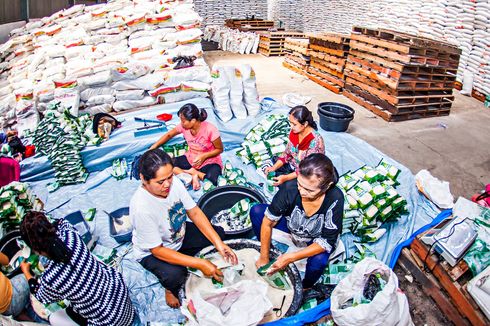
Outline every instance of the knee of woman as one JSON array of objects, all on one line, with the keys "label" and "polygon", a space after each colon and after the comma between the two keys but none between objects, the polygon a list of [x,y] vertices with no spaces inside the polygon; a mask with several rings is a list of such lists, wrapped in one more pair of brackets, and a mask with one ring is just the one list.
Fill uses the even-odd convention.
[{"label": "knee of woman", "polygon": [[312,269],[317,270],[324,270],[328,264],[328,262],[330,254],[328,253],[321,253],[309,258],[309,264]]},{"label": "knee of woman", "polygon": [[255,219],[259,218],[262,219],[268,206],[267,204],[256,204],[250,208],[250,215],[251,219]]}]

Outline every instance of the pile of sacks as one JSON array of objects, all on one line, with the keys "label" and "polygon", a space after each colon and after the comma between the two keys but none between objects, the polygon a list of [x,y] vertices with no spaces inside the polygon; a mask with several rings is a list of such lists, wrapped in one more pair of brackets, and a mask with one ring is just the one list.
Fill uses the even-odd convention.
[{"label": "pile of sacks", "polygon": [[243,32],[223,26],[211,25],[213,26],[206,26],[204,33],[204,40],[216,42],[219,44],[219,48],[225,51],[231,51],[229,52],[244,54],[257,53],[260,39],[260,35],[252,32]]},{"label": "pile of sacks", "polygon": [[69,109],[72,114],[120,111],[161,103],[167,103],[207,96],[210,81],[210,71],[202,57],[200,17],[195,11],[191,0],[168,2],[153,0],[116,0],[108,3],[90,6],[77,5],[26,25],[11,32],[11,38],[0,47],[0,128],[12,127],[17,120],[20,135],[27,129],[33,129],[39,121],[38,113],[46,110],[47,105],[53,102],[61,102],[60,110]]},{"label": "pile of sacks", "polygon": [[260,112],[260,104],[256,87],[256,82],[255,73],[250,65],[242,65],[238,67],[226,66],[219,66],[215,65],[212,69],[212,93],[216,115],[224,122],[230,121],[234,117],[238,119],[245,119],[249,116],[254,117]]},{"label": "pile of sacks", "polygon": [[239,1],[235,0],[196,0],[194,1],[196,9],[203,17],[203,26],[214,25],[223,25],[226,19],[241,19],[253,17],[257,19],[267,19],[268,11],[268,4],[270,0]]},{"label": "pile of sacks", "polygon": [[303,31],[304,25],[303,16],[303,12],[297,9],[303,6],[302,0],[269,0],[269,17],[278,24],[281,23],[281,27],[288,31]]}]

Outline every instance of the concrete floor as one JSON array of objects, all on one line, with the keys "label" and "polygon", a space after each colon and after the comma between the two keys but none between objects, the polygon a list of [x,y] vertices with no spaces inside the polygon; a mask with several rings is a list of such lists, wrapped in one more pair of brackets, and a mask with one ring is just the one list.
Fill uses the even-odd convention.
[{"label": "concrete floor", "polygon": [[[329,101],[339,102],[349,105],[355,109],[355,119],[351,122],[348,132],[366,141],[410,169],[414,175],[421,169],[427,169],[436,177],[450,182],[451,191],[455,197],[462,196],[468,198],[483,188],[485,184],[490,183],[490,146],[488,138],[490,134],[490,109],[484,107],[482,103],[472,98],[461,95],[455,90],[456,98],[449,116],[389,123],[343,96],[335,94],[304,77],[287,69],[282,66],[283,58],[277,57],[268,58],[261,55],[239,55],[221,51],[205,52],[205,59],[210,66],[216,63],[222,65],[236,65],[246,63],[251,64],[256,73],[258,90],[261,97],[270,96],[280,101],[285,93],[293,92],[313,98],[307,106],[316,114],[318,103]],[[413,322],[417,325],[452,325],[437,307],[432,299],[425,294],[417,281],[410,282],[405,278],[406,272],[397,266],[395,270],[399,280],[400,287],[407,295]]]},{"label": "concrete floor", "polygon": [[344,103],[354,108],[356,112],[355,119],[351,122],[348,132],[366,141],[410,169],[414,175],[421,169],[427,169],[436,177],[450,182],[451,191],[455,197],[461,196],[469,198],[490,182],[490,142],[488,137],[490,133],[490,109],[484,107],[482,103],[473,98],[460,95],[458,91],[454,91],[456,98],[449,116],[389,123],[343,96],[335,94],[304,77],[282,66],[283,57],[265,57],[261,55],[241,55],[220,51],[205,52],[205,59],[210,66],[216,63],[223,65],[251,64],[256,73],[258,90],[261,97],[270,96],[280,101],[285,93],[293,92],[313,98],[307,106],[316,113],[318,103],[329,101]]}]

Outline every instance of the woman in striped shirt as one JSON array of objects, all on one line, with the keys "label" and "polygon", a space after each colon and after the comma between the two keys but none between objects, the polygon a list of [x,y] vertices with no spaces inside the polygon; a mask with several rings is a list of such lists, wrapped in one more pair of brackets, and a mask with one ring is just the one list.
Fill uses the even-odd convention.
[{"label": "woman in striped shirt", "polygon": [[91,325],[124,326],[132,324],[135,314],[128,292],[120,273],[95,259],[83,242],[80,236],[70,223],[62,219],[51,224],[42,212],[28,211],[20,227],[22,239],[37,253],[48,258],[49,262],[43,274],[37,279],[31,275],[29,265],[24,262],[21,266],[22,270],[28,281],[31,292],[40,302],[46,304],[66,299],[71,303],[66,312],[68,316],[80,325]]}]

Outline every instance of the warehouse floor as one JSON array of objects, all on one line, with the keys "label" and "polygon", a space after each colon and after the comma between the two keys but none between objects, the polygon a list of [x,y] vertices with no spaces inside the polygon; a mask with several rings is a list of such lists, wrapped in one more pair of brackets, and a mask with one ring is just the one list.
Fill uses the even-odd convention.
[{"label": "warehouse floor", "polygon": [[[265,57],[261,55],[241,55],[220,51],[205,52],[205,58],[208,64],[233,65],[248,63],[254,68],[257,78],[257,85],[260,97],[268,96],[280,101],[285,93],[296,93],[313,98],[307,106],[316,113],[317,104],[321,102],[333,101],[351,105],[356,111],[355,118],[349,127],[348,132],[366,141],[394,159],[406,166],[415,174],[422,169],[427,169],[436,177],[450,182],[451,191],[455,197],[461,196],[469,198],[490,182],[490,146],[488,140],[490,128],[490,109],[485,108],[482,103],[473,98],[464,96],[455,91],[456,98],[449,116],[415,120],[403,122],[388,123],[374,114],[341,95],[335,94],[304,77],[283,67],[281,57]],[[450,324],[431,299],[422,292],[422,286],[415,281],[411,283],[405,277],[405,272],[397,266],[395,271],[399,278],[401,288],[408,295],[414,325],[433,325]]]},{"label": "warehouse floor", "polygon": [[283,57],[265,57],[261,55],[242,55],[221,51],[205,51],[205,59],[211,67],[214,63],[233,65],[250,63],[256,72],[258,89],[260,97],[268,96],[280,101],[285,93],[295,93],[312,97],[312,101],[306,105],[315,112],[319,102],[333,101],[348,104],[356,110],[355,119],[351,122],[348,132],[366,141],[394,159],[406,166],[415,174],[422,169],[427,169],[436,177],[450,182],[451,191],[455,197],[462,196],[468,198],[490,182],[490,144],[488,140],[490,129],[490,109],[485,108],[482,103],[473,98],[464,96],[455,91],[456,98],[449,116],[414,120],[410,121],[389,123],[343,96],[335,94],[304,77],[282,66]]}]

